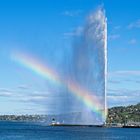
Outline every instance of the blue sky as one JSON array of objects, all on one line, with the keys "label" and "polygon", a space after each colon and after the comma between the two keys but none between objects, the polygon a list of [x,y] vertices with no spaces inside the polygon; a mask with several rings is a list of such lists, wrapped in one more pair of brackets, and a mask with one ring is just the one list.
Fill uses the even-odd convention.
[{"label": "blue sky", "polygon": [[[24,50],[36,56],[42,60],[51,59],[56,56],[61,60],[61,52],[62,46],[71,47],[75,35],[73,31],[79,28],[84,24],[86,16],[98,6],[103,5],[106,12],[108,27],[108,85],[107,89],[108,101],[108,106],[123,105],[138,103],[140,99],[140,54],[140,17],[139,0],[131,1],[113,0],[115,1],[103,0],[60,0],[48,1],[38,0],[30,1],[32,0],[16,1],[4,0],[0,2],[0,73],[0,114],[26,114],[43,113],[47,110],[43,104],[46,101],[44,95],[47,91],[46,81],[41,77],[22,67],[11,61],[10,56],[11,51],[18,49],[19,50]],[[55,47],[59,51],[53,56],[49,56]]]}]

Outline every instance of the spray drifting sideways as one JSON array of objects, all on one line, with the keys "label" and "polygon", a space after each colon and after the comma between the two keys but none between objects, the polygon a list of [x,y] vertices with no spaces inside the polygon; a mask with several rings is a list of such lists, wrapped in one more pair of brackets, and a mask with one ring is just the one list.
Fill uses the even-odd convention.
[{"label": "spray drifting sideways", "polygon": [[[61,120],[65,120],[65,123],[70,124],[86,124],[88,125],[102,123],[105,121],[106,113],[106,84],[107,62],[107,26],[105,14],[104,10],[102,8],[98,8],[95,12],[91,13],[88,17],[80,37],[74,40],[78,40],[71,48],[71,52],[72,56],[68,56],[67,62],[68,66],[64,64],[64,67],[70,66],[66,69],[68,70],[67,75],[63,74],[63,76],[53,69],[46,63],[44,64],[36,58],[24,52],[16,51],[12,53],[12,59],[25,67],[30,69],[34,72],[47,79],[54,83],[54,89],[57,84],[56,89],[60,86],[63,92],[60,96],[68,96],[67,98],[60,98],[62,105],[58,105],[57,111],[61,114],[65,114],[64,110],[64,106],[68,108],[69,113],[66,114],[68,119],[63,115],[61,116]],[[80,112],[80,116],[71,116],[71,112]],[[56,101],[55,96],[52,102]],[[74,95],[73,97],[68,95],[70,94]],[[66,102],[67,104],[62,104]],[[64,57],[65,60],[65,54]],[[56,51],[58,50],[53,50]],[[55,115],[55,110],[54,113]]]}]

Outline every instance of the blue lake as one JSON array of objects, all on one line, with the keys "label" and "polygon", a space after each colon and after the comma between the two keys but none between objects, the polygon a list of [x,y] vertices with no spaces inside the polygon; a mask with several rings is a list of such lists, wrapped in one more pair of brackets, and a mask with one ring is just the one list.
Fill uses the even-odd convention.
[{"label": "blue lake", "polygon": [[39,124],[15,122],[0,122],[0,140],[140,140],[140,130],[139,128],[133,129],[135,128],[106,128],[86,127],[54,127],[39,125]]}]

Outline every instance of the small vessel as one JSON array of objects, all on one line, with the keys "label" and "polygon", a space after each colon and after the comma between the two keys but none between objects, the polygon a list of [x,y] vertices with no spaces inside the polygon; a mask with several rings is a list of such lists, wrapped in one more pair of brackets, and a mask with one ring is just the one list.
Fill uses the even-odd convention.
[{"label": "small vessel", "polygon": [[57,122],[54,117],[52,120],[51,126],[56,126],[60,125],[60,122]]}]

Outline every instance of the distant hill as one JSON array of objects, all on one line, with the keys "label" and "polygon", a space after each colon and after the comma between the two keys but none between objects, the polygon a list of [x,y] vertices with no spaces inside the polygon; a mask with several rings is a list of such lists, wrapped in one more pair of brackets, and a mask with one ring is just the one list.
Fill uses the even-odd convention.
[{"label": "distant hill", "polygon": [[119,123],[134,122],[140,122],[140,103],[139,103],[135,105],[125,106],[113,107],[108,109],[108,114],[106,122],[109,123]]}]

